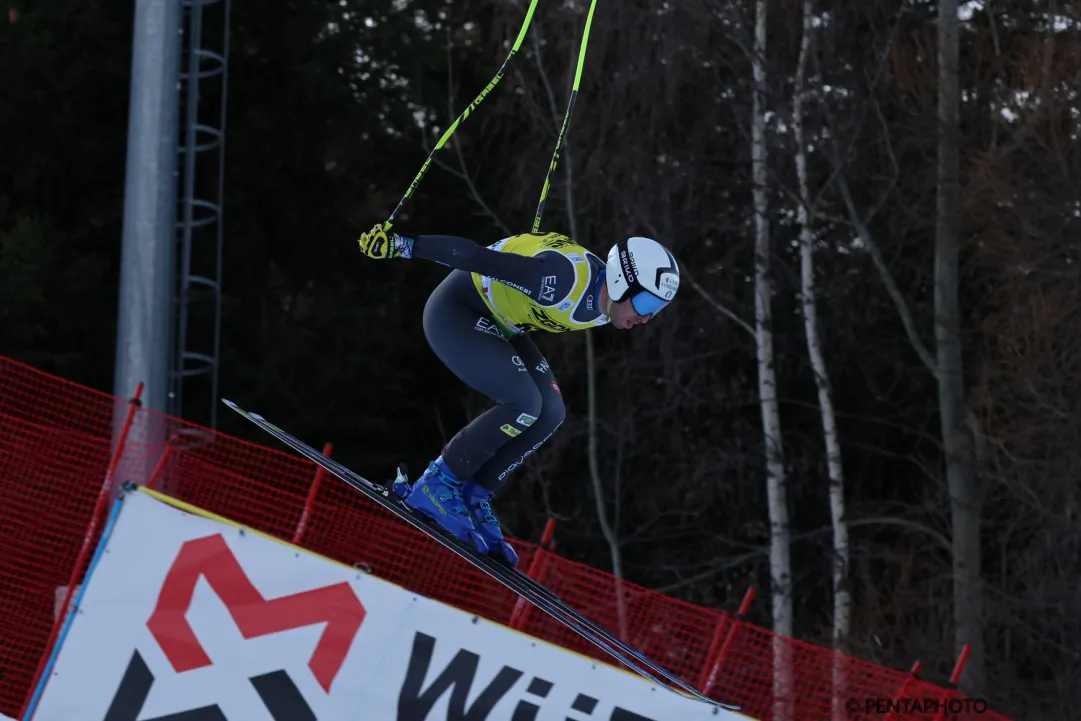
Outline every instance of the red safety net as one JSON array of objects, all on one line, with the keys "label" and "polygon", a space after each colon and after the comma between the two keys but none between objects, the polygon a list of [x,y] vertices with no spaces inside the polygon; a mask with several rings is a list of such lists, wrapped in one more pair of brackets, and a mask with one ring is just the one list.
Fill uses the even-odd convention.
[{"label": "red safety net", "polygon": [[[139,483],[336,560],[360,567],[406,588],[599,660],[613,662],[610,656],[362,496],[303,458],[196,427],[0,357],[0,652],[0,711],[16,716],[28,698],[52,641],[57,611],[74,571],[81,579],[99,537],[109,499],[101,493],[115,457],[115,481]],[[888,718],[936,721],[1007,721],[949,690],[902,672],[836,654],[831,650],[776,636],[723,611],[695,606],[630,583],[623,583],[628,642],[712,698],[742,707],[743,713],[762,720],[779,717],[775,699],[791,698],[780,717],[800,721],[841,718],[857,721]],[[522,568],[613,633],[619,633],[615,581],[610,574],[567,560],[532,544],[517,541]],[[774,666],[791,668],[791,683],[774,682]],[[921,712],[903,709],[917,700],[924,706]],[[834,703],[845,710],[835,716]]]}]

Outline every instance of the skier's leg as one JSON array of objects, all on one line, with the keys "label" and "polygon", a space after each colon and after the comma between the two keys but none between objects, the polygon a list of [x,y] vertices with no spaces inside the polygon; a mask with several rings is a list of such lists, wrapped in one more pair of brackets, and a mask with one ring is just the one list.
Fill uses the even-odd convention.
[{"label": "skier's leg", "polygon": [[541,394],[514,347],[497,332],[474,288],[469,273],[453,270],[431,295],[425,308],[423,324],[426,337],[433,351],[448,368],[466,384],[495,401],[497,405],[475,419],[452,438],[408,493],[406,504],[429,516],[463,540],[472,540],[482,552],[487,550],[482,538],[478,541],[472,518],[462,503],[461,484],[473,474],[506,443],[527,429],[526,419],[540,416],[542,402]]},{"label": "skier's leg", "polygon": [[496,405],[474,419],[457,433],[443,448],[442,457],[449,467],[461,480],[471,477],[503,446],[527,431],[533,419],[540,415],[543,397],[517,347],[500,335],[473,287],[469,274],[455,270],[432,294],[424,311],[424,330],[431,348],[449,370],[470,387],[494,401]]},{"label": "skier's leg", "polygon": [[538,347],[527,335],[512,339],[512,344],[525,363],[530,376],[540,392],[542,404],[540,414],[523,433],[502,446],[472,477],[477,484],[494,493],[498,493],[514,471],[524,463],[525,458],[540,448],[565,420],[566,410],[559,386],[552,370]]},{"label": "skier's leg", "polygon": [[564,420],[566,411],[558,385],[548,364],[534,342],[525,335],[512,340],[512,344],[526,365],[528,372],[541,394],[542,402],[540,412],[535,416],[519,416],[516,420],[527,427],[522,433],[500,447],[493,455],[463,486],[462,496],[484,541],[491,549],[500,551],[505,558],[513,564],[517,564],[517,554],[504,539],[500,523],[491,506],[492,499],[503,486],[510,474],[522,464],[526,457],[541,447]]}]

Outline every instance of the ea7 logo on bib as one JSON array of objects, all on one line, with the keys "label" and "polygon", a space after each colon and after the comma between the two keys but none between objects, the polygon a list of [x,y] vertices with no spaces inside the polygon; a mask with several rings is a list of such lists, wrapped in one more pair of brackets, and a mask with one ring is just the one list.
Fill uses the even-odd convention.
[{"label": "ea7 logo on bib", "polygon": [[555,292],[555,287],[557,279],[556,275],[549,275],[542,278],[538,299],[541,302],[550,303],[554,302]]},{"label": "ea7 logo on bib", "polygon": [[[154,610],[146,625],[172,669],[152,671],[146,659],[159,656],[153,649],[134,650],[103,721],[152,721],[156,718],[183,719],[187,721],[231,721],[239,712],[246,718],[270,718],[276,721],[316,721],[318,717],[312,707],[313,699],[306,699],[290,673],[304,673],[298,666],[304,659],[282,657],[282,669],[254,674],[246,679],[245,689],[226,690],[231,713],[227,716],[220,705],[227,701],[192,708],[178,676],[201,669],[204,685],[213,662],[188,620],[198,584],[202,580],[221,601],[243,639],[263,637],[303,627],[326,624],[306,664],[322,693],[329,694],[367,612],[351,586],[345,582],[270,599],[265,598],[250,580],[220,533],[184,542],[162,584]],[[239,669],[230,666],[225,677],[214,680],[217,688],[234,684],[230,679]],[[154,718],[142,712],[145,704],[153,694]],[[253,662],[265,669],[269,660],[253,653]],[[246,710],[237,707],[248,703]]]}]

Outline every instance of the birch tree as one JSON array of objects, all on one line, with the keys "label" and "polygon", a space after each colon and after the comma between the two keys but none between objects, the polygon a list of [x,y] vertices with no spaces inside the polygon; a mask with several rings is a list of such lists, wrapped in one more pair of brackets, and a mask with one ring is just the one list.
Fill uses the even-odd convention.
[{"label": "birch tree", "polygon": [[794,82],[793,105],[793,130],[796,148],[795,159],[799,197],[797,220],[800,230],[801,307],[808,351],[815,377],[825,444],[829,482],[829,500],[833,533],[832,582],[833,600],[833,646],[837,653],[833,675],[833,719],[845,718],[844,700],[846,696],[841,653],[846,652],[851,618],[851,598],[847,580],[850,555],[841,450],[830,382],[817,323],[817,297],[814,279],[814,207],[809,186],[807,162],[808,149],[804,127],[804,103],[808,59],[814,30],[814,0],[804,0],[802,8],[802,27],[800,51]]},{"label": "birch tree", "polygon": [[768,217],[768,161],[766,131],[767,76],[766,67],[767,34],[767,0],[756,0],[756,16],[752,63],[753,78],[752,141],[751,152],[755,235],[755,319],[758,380],[766,460],[767,491],[770,526],[770,567],[774,642],[774,714],[777,719],[791,719],[792,670],[789,657],[790,647],[788,639],[793,633],[793,616],[790,563],[790,532],[783,450],[777,393],[772,327],[772,294],[770,228]]}]

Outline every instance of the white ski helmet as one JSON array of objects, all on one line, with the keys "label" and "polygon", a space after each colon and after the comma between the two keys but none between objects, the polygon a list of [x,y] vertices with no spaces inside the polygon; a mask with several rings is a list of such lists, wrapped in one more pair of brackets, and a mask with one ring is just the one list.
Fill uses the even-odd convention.
[{"label": "white ski helmet", "polygon": [[615,244],[608,253],[606,269],[606,285],[611,302],[621,302],[629,297],[636,312],[644,316],[653,316],[665,307],[674,299],[679,287],[679,270],[673,255],[661,244],[649,238],[634,236]]}]

